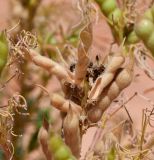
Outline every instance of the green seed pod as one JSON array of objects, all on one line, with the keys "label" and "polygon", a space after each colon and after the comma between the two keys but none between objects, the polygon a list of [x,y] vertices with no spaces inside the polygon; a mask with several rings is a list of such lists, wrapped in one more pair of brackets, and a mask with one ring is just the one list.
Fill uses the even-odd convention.
[{"label": "green seed pod", "polygon": [[51,132],[49,136],[48,144],[48,148],[52,155],[53,155],[54,159],[55,160],[76,160],[74,156],[73,156],[71,151],[63,141],[61,137],[57,134],[53,132]]},{"label": "green seed pod", "polygon": [[0,75],[7,62],[8,50],[8,45],[7,40],[5,34],[5,32],[2,32],[0,35]]},{"label": "green seed pod", "polygon": [[145,44],[150,51],[151,51],[154,57],[154,29],[150,36],[148,40],[148,41],[145,42]]},{"label": "green seed pod", "polygon": [[150,20],[146,19],[143,19],[141,20],[137,23],[135,27],[135,31],[138,37],[142,39],[143,41],[147,41],[147,38],[148,40],[150,36],[154,29],[154,25]]},{"label": "green seed pod", "polygon": [[105,0],[96,0],[97,3],[102,4],[104,1]]},{"label": "green seed pod", "polygon": [[66,160],[70,158],[70,154],[71,154],[70,150],[68,149],[69,148],[63,145],[61,146],[60,147],[56,152],[54,156],[55,160]]},{"label": "green seed pod", "polygon": [[62,140],[59,136],[55,134],[56,135],[51,136],[51,138],[49,140],[49,146],[51,149],[54,154],[58,149],[59,149],[62,144],[63,146],[63,141]]},{"label": "green seed pod", "polygon": [[112,11],[115,11],[113,10],[117,8],[117,5],[115,0],[114,0],[105,0],[102,2],[101,9],[105,15],[109,15]]},{"label": "green seed pod", "polygon": [[139,39],[135,32],[136,31],[131,31],[133,32],[129,33],[128,38],[127,36],[126,43],[129,44],[133,44],[139,42]]},{"label": "green seed pod", "polygon": [[151,11],[153,18],[154,21],[154,4],[151,8]]},{"label": "green seed pod", "polygon": [[144,18],[148,19],[152,21],[154,20],[153,18],[152,11],[153,10],[149,9],[144,13]]},{"label": "green seed pod", "polygon": [[115,22],[113,23],[118,23],[122,18],[122,11],[118,8],[117,8],[112,12],[110,13],[108,17],[109,19],[110,20]]}]

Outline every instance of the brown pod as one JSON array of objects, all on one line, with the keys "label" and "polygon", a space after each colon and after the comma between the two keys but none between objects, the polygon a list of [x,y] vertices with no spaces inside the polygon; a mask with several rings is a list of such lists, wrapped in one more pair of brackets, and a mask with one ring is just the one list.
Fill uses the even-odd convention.
[{"label": "brown pod", "polygon": [[79,115],[75,113],[72,109],[72,108],[71,104],[68,112],[64,120],[63,126],[64,130],[64,134],[65,142],[70,148],[73,154],[76,158],[79,158],[80,157],[81,141],[80,135],[79,120]]},{"label": "brown pod", "polygon": [[70,100],[67,100],[63,97],[58,94],[52,94],[50,97],[50,103],[56,108],[63,112],[68,112],[69,110],[69,104],[71,104],[72,108],[73,111],[77,113],[81,112],[82,111],[81,107]]},{"label": "brown pod", "polygon": [[102,115],[102,110],[101,109],[97,107],[94,107],[90,109],[87,114],[88,118],[88,120],[89,120],[93,123],[95,123],[99,121],[101,119]]},{"label": "brown pod", "polygon": [[109,72],[104,73],[102,76],[101,76],[97,78],[96,83],[95,81],[94,85],[91,90],[88,97],[89,97],[89,99],[93,100],[97,100],[105,87],[110,84],[110,83],[113,79],[114,78],[114,74]]},{"label": "brown pod", "polygon": [[[102,115],[106,109],[110,106],[111,102],[116,98],[117,98],[121,91],[129,85],[130,85],[133,75],[132,77],[133,72],[128,68],[125,68],[121,70],[116,77],[115,81],[112,82],[101,95],[100,97],[100,101],[99,101],[97,106],[94,109],[94,107],[88,111],[88,119],[92,122],[96,122],[100,120],[102,116]],[[102,96],[102,100],[101,98]]]},{"label": "brown pod", "polygon": [[110,99],[111,100],[115,99],[119,94],[120,93],[120,89],[116,82],[116,81],[117,80],[113,81],[108,90],[107,94]]},{"label": "brown pod", "polygon": [[34,50],[29,50],[29,52],[27,53],[25,52],[27,52],[25,49],[24,51],[26,54],[26,57],[27,59],[32,61],[37,65],[56,75],[58,79],[62,80],[63,79],[67,80],[68,78],[69,80],[72,78],[69,78],[73,75],[68,75],[71,74],[71,73],[68,74],[67,69],[62,66],[61,65],[46,57],[41,55]]},{"label": "brown pod", "polygon": [[99,107],[102,111],[103,112],[106,110],[111,103],[111,101],[110,97],[106,95],[105,97],[104,95],[104,99],[103,97],[98,104],[98,109]]},{"label": "brown pod", "polygon": [[122,64],[123,64],[125,59],[124,58],[123,56],[114,56],[110,58],[109,59],[108,61],[110,62],[107,64],[106,71],[109,72],[114,72],[119,68],[120,68]]},{"label": "brown pod", "polygon": [[97,155],[102,156],[104,150],[105,150],[104,146],[104,142],[101,140],[100,140],[95,144],[94,149],[94,154]]},{"label": "brown pod", "polygon": [[105,87],[106,87],[110,84],[114,77],[117,70],[118,69],[119,69],[124,62],[124,60],[125,60],[123,56],[111,56],[113,57],[109,57],[108,60],[109,61],[107,65],[104,73],[97,78],[90,92],[88,97],[90,98],[88,99],[92,99],[97,100],[103,91]]},{"label": "brown pod", "polygon": [[39,131],[38,138],[40,142],[42,149],[45,155],[47,160],[51,160],[52,158],[50,150],[49,152],[47,141],[48,143],[48,134],[47,130],[43,127],[41,127]]},{"label": "brown pod", "polygon": [[122,90],[128,86],[131,82],[133,77],[133,72],[129,69],[126,68],[122,70],[118,75],[116,79],[116,83],[118,86],[120,90]]},{"label": "brown pod", "polygon": [[82,43],[80,43],[78,47],[78,59],[75,69],[75,82],[76,84],[80,84],[83,80],[85,77],[87,72],[87,68],[89,63],[89,58],[87,53],[86,53]]},{"label": "brown pod", "polygon": [[75,83],[79,85],[80,85],[82,81],[83,81],[85,77],[87,72],[87,68],[90,61],[88,56],[89,54],[89,50],[91,46],[92,42],[92,25],[91,23],[89,24],[81,31],[80,36],[80,42],[78,48],[78,59],[75,69]]}]

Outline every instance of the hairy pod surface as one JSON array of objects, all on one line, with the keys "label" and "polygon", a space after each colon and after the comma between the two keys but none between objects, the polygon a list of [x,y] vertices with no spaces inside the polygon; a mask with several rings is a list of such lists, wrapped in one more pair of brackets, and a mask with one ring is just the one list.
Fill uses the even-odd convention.
[{"label": "hairy pod surface", "polygon": [[76,158],[79,158],[80,156],[81,142],[80,133],[79,122],[79,118],[78,114],[76,114],[72,109],[70,105],[70,108],[64,120],[63,126],[64,128],[64,134],[65,142],[70,148],[73,154]]}]

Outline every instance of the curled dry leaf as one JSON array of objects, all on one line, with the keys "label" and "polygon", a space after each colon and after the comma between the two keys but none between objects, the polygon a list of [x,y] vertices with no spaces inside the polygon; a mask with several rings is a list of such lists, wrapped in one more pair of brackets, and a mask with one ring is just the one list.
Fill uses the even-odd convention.
[{"label": "curled dry leaf", "polygon": [[89,57],[88,57],[90,46],[91,48],[92,40],[92,25],[91,23],[89,24],[81,31],[80,36],[80,42],[78,48],[78,59],[75,69],[75,82],[76,84],[80,84],[84,79],[86,75],[87,71],[87,69],[89,62]]},{"label": "curled dry leaf", "polygon": [[64,130],[64,134],[65,142],[70,148],[74,156],[76,156],[78,159],[80,156],[81,142],[80,133],[79,122],[79,118],[78,114],[75,113],[72,108],[72,105],[70,104],[68,113],[67,114],[64,120],[64,125],[63,123]]}]

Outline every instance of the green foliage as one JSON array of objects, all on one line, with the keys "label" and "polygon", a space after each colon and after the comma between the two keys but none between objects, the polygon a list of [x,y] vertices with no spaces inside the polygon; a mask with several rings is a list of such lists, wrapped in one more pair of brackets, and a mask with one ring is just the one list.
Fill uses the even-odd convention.
[{"label": "green foliage", "polygon": [[49,149],[53,154],[54,159],[57,160],[75,160],[75,159],[70,150],[63,141],[61,137],[58,135],[52,132],[50,135],[48,145],[49,145]]},{"label": "green foliage", "polygon": [[70,150],[68,149],[69,148],[63,145],[61,145],[57,151],[56,151],[54,156],[55,158],[55,160],[67,160],[70,156]]},{"label": "green foliage", "polygon": [[2,150],[0,150],[0,160],[4,160],[4,154]]},{"label": "green foliage", "polygon": [[113,146],[107,156],[107,160],[115,160],[116,158],[116,152],[114,147]]},{"label": "green foliage", "polygon": [[5,32],[1,32],[0,35],[0,75],[1,73],[3,70],[3,69],[5,66],[7,62],[8,50],[8,45],[6,37]]},{"label": "green foliage", "polygon": [[49,146],[51,146],[51,149],[54,154],[58,149],[59,149],[61,145],[63,145],[62,139],[57,135],[53,135],[55,136],[51,136],[49,143]]},{"label": "green foliage", "polygon": [[40,128],[42,126],[43,122],[44,118],[45,119],[50,123],[51,122],[51,118],[49,114],[50,110],[48,109],[44,110],[40,110],[38,113],[37,120],[36,119],[37,124],[37,128]]}]

